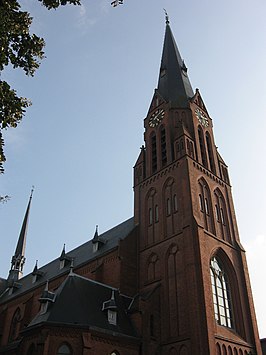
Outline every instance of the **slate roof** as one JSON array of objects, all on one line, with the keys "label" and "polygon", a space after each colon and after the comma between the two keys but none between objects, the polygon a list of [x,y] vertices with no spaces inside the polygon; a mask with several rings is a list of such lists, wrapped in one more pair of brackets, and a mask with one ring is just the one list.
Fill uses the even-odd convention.
[{"label": "slate roof", "polygon": [[170,101],[173,107],[188,107],[189,103],[189,99],[193,97],[194,93],[187,74],[187,69],[182,59],[177,46],[170,27],[169,22],[167,22],[166,27],[163,49],[159,78],[158,83],[158,91],[161,95],[166,101]]},{"label": "slate roof", "polygon": [[[119,293],[118,289],[113,288],[109,286],[83,277],[76,274],[71,271],[69,275],[55,292],[55,301],[49,303],[46,313],[42,314],[40,313],[32,320],[27,329],[43,323],[55,325],[76,326],[94,329],[98,331],[104,331],[114,335],[120,334],[132,337],[137,337],[136,331],[132,325],[129,317],[127,314],[127,310],[132,299]],[[109,324],[108,320],[107,311],[103,309],[104,302],[109,300],[113,297],[115,301],[117,314],[117,325]]]},{"label": "slate roof", "polygon": [[[99,250],[93,252],[92,240],[89,241],[66,253],[66,256],[73,260],[73,264],[74,268],[82,265],[110,251],[118,246],[120,240],[124,239],[135,229],[134,218],[132,217],[100,235],[100,239],[105,241]],[[34,283],[32,283],[32,273],[18,280],[16,284],[17,288],[13,294],[8,295],[8,288],[1,294],[0,292],[0,303],[5,302],[33,288],[40,286],[41,284],[45,284],[46,280],[50,280],[68,272],[70,267],[70,263],[64,268],[60,269],[60,255],[58,258],[38,269],[38,270],[42,276]],[[1,282],[0,284],[0,290],[1,288]]]},{"label": "slate roof", "polygon": [[7,280],[0,277],[0,294],[6,289],[7,285]]}]

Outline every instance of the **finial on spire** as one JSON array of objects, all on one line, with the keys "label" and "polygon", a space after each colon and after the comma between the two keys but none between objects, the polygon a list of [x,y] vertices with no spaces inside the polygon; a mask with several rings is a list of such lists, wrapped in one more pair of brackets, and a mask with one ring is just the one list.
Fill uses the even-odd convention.
[{"label": "finial on spire", "polygon": [[95,233],[93,239],[94,240],[98,240],[99,235],[98,234],[98,225],[96,225]]},{"label": "finial on spire", "polygon": [[30,199],[31,199],[34,191],[35,187],[36,186],[32,185],[31,194],[30,195]]},{"label": "finial on spire", "polygon": [[166,9],[163,9],[165,13],[165,18],[166,24],[169,24],[169,17],[167,12]]}]

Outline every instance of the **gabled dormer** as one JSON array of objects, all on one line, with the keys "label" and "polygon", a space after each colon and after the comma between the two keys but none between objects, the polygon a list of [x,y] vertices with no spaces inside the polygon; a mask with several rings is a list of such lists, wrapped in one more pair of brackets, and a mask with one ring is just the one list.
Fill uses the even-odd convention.
[{"label": "gabled dormer", "polygon": [[72,261],[71,257],[67,256],[66,252],[65,251],[65,244],[64,244],[62,252],[59,260],[60,262],[60,269],[62,269],[71,264],[71,259]]},{"label": "gabled dormer", "polygon": [[99,236],[98,231],[98,225],[96,225],[96,228],[94,236],[92,240],[93,252],[97,252],[105,243],[105,240],[104,240]]},{"label": "gabled dormer", "polygon": [[102,310],[107,313],[107,318],[109,323],[113,325],[117,325],[117,317],[118,307],[115,298],[115,292],[113,288],[112,290],[112,294],[110,299],[104,302],[103,303]]},{"label": "gabled dormer", "polygon": [[38,265],[38,261],[37,259],[34,267],[34,268],[32,272],[32,283],[34,283],[40,280],[42,277],[44,273],[43,272],[39,270]]}]

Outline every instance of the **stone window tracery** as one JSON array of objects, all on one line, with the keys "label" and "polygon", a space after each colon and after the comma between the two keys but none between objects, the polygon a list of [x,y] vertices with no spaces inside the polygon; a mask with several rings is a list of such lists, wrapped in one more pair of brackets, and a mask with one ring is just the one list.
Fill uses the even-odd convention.
[{"label": "stone window tracery", "polygon": [[215,318],[218,324],[229,328],[233,328],[233,320],[231,299],[230,288],[227,275],[220,260],[216,256],[211,259],[210,267],[211,281],[213,298],[214,312]]}]

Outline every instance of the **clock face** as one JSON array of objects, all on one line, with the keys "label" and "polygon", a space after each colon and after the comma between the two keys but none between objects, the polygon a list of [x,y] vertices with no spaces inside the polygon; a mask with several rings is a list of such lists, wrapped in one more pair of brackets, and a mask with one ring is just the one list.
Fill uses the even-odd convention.
[{"label": "clock face", "polygon": [[208,127],[209,126],[209,122],[207,117],[206,116],[200,109],[196,109],[195,112],[199,122],[201,122],[199,123],[205,127]]},{"label": "clock face", "polygon": [[151,116],[149,120],[149,126],[151,127],[155,127],[159,125],[159,124],[162,120],[164,116],[165,112],[163,109],[157,109]]}]

